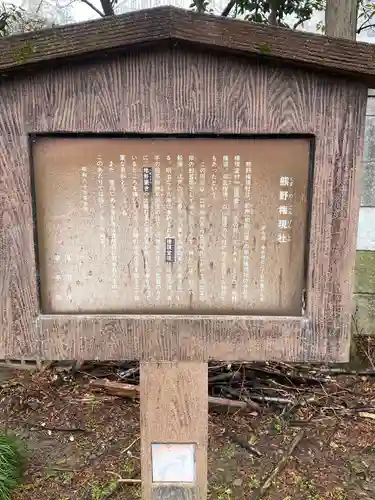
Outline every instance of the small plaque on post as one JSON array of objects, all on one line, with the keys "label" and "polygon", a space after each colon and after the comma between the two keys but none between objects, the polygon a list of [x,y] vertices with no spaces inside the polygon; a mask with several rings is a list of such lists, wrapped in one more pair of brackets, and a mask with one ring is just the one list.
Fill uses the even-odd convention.
[{"label": "small plaque on post", "polygon": [[161,443],[159,444],[152,444],[152,479],[153,483],[194,483],[196,479],[196,475],[195,444],[178,444],[180,443],[168,444]]}]

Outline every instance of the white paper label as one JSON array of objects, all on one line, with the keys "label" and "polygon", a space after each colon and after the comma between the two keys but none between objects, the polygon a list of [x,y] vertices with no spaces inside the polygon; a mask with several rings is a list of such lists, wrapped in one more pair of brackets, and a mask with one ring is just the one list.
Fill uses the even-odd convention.
[{"label": "white paper label", "polygon": [[162,444],[152,444],[152,463],[153,483],[168,482],[195,483],[195,444]]}]

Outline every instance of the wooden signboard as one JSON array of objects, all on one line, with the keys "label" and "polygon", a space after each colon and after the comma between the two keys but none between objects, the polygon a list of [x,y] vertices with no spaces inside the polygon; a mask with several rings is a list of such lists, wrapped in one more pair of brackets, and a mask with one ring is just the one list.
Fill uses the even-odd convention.
[{"label": "wooden signboard", "polygon": [[42,312],[50,314],[95,313],[167,313],[301,315],[305,275],[310,140],[306,139],[147,138],[52,138],[38,138],[33,147],[35,197]]},{"label": "wooden signboard", "polygon": [[[210,359],[235,361],[344,362],[348,360],[352,304],[351,293],[358,209],[356,166],[361,158],[367,86],[375,86],[372,46],[180,10],[170,7],[159,8],[0,40],[0,99],[3,109],[0,133],[0,358],[140,360],[143,500],[205,500],[207,487],[207,364]],[[29,46],[27,57],[18,57]]]}]

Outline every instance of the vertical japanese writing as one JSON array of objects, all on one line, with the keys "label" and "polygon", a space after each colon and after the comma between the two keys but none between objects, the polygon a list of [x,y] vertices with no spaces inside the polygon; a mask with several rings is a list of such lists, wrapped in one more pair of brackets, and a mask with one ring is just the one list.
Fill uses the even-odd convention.
[{"label": "vertical japanese writing", "polygon": [[126,181],[127,177],[126,168],[126,159],[125,155],[120,155],[120,181],[121,185],[122,201],[122,215],[127,217],[128,213],[128,203],[127,196]]},{"label": "vertical japanese writing", "polygon": [[[167,238],[172,238],[173,225],[172,206],[173,208],[172,193],[172,175],[171,156],[167,155],[166,181],[166,234]],[[168,265],[167,270],[166,284],[167,290],[167,301],[172,303],[173,276],[172,267]]]},{"label": "vertical japanese writing", "polygon": [[[144,270],[144,276],[145,284],[144,282],[145,296],[148,302],[151,298],[151,290],[150,273],[150,269],[148,263],[150,247],[150,238],[151,234],[150,219],[150,191],[146,190],[143,194],[143,205],[144,227],[144,243],[143,248]],[[143,157],[143,167],[148,166],[149,161],[149,157],[145,154]],[[147,179],[143,179],[143,184],[147,180],[148,182],[148,177]]]},{"label": "vertical japanese writing", "polygon": [[110,209],[111,248],[111,268],[112,286],[112,290],[117,290],[118,282],[118,267],[117,244],[117,233],[116,210],[116,186],[114,177],[115,171],[114,163],[111,161],[109,165],[110,178],[109,179],[109,187]]},{"label": "vertical japanese writing", "polygon": [[[67,280],[69,283],[67,287],[66,299],[70,302],[74,301],[73,300],[72,289],[72,284],[73,276],[72,274],[68,274],[67,276]],[[65,257],[65,262],[68,266],[72,259],[70,254],[66,254]]]},{"label": "vertical japanese writing", "polygon": [[233,190],[233,216],[232,239],[233,244],[232,249],[232,302],[235,306],[238,300],[237,281],[238,246],[239,248],[239,214],[240,192],[240,172],[241,160],[239,155],[235,155],[234,160]]},{"label": "vertical japanese writing", "polygon": [[98,155],[96,164],[97,172],[97,191],[98,195],[99,217],[99,236],[101,245],[105,248],[106,242],[105,229],[104,206],[104,185],[103,178],[104,166],[101,155]]},{"label": "vertical japanese writing", "polygon": [[194,263],[194,220],[195,204],[194,189],[196,173],[195,168],[195,156],[190,154],[188,158],[188,198],[189,208],[188,212],[189,216],[188,221],[188,229],[189,233],[188,240],[189,244],[188,263],[188,269],[189,291],[191,297],[193,293],[194,283],[193,269]]},{"label": "vertical japanese writing", "polygon": [[184,161],[183,157],[180,153],[177,157],[177,212],[178,214],[177,237],[177,300],[178,302],[182,300],[183,286],[183,270],[184,250],[183,241],[184,237],[183,230],[184,197],[183,196],[184,192],[184,188],[183,186],[184,182],[183,169]]},{"label": "vertical japanese writing", "polygon": [[155,227],[154,225],[155,236],[155,298],[158,303],[161,299],[161,289],[162,285],[161,280],[161,253],[160,249],[161,241],[160,222],[161,208],[161,189],[160,166],[160,155],[154,155],[155,167],[155,178],[154,182],[155,204]]},{"label": "vertical japanese writing", "polygon": [[89,212],[88,201],[88,170],[86,166],[82,166],[84,167],[81,167],[81,205],[84,212]]},{"label": "vertical japanese writing", "polygon": [[[218,181],[217,177],[218,173],[218,166],[217,159],[216,155],[212,155],[212,166],[211,183],[211,187],[212,205],[214,205],[215,199],[216,201],[218,191],[220,191],[220,188],[218,188]],[[216,290],[211,294],[212,296],[216,294]],[[209,266],[212,266],[211,262]]]},{"label": "vertical japanese writing", "polygon": [[251,197],[252,175],[252,166],[251,162],[246,161],[245,164],[245,176],[244,199],[244,215],[243,238],[244,238],[243,245],[243,269],[242,290],[242,294],[244,302],[246,302],[248,298],[249,286],[249,263],[250,241],[250,230],[252,210]]},{"label": "vertical japanese writing", "polygon": [[279,214],[278,225],[278,230],[279,230],[277,239],[279,243],[287,243],[291,242],[291,237],[290,230],[292,226],[293,205],[292,207],[293,194],[290,190],[294,183],[293,177],[281,176],[280,179],[280,190],[279,197],[280,203],[278,209]]},{"label": "vertical japanese writing", "polygon": [[175,244],[175,239],[170,237],[166,237],[165,259],[167,263],[174,263],[175,261],[175,249],[176,251]]},{"label": "vertical japanese writing", "polygon": [[140,264],[139,257],[140,248],[139,233],[139,217],[138,213],[139,207],[138,175],[137,160],[137,156],[132,155],[132,190],[133,212],[134,215],[133,220],[133,241],[134,263],[134,270],[133,275],[134,281],[133,286],[134,294],[134,298],[135,302],[140,302],[140,272],[139,268]]},{"label": "vertical japanese writing", "polygon": [[227,291],[227,259],[228,229],[229,207],[229,181],[230,177],[229,170],[229,157],[226,155],[224,155],[222,160],[223,164],[223,169],[222,192],[223,201],[221,217],[221,289],[221,299],[223,303],[226,299]]},{"label": "vertical japanese writing", "polygon": [[264,224],[261,228],[261,241],[260,264],[260,278],[259,282],[260,286],[260,302],[264,302],[265,298],[265,270],[266,248],[266,227]]},{"label": "vertical japanese writing", "polygon": [[[72,294],[72,286],[73,276],[70,272],[65,273],[60,270],[53,278],[56,283],[57,287],[56,287],[59,291],[66,285],[66,291],[63,296],[60,292],[55,295],[55,301],[61,301],[66,298],[70,303],[73,299]],[[65,262],[62,264],[71,263],[71,257],[68,253],[65,257],[65,259],[61,259],[61,255],[55,253],[54,257],[54,261],[59,263],[63,261]]]},{"label": "vertical japanese writing", "polygon": [[199,264],[198,266],[199,270],[199,297],[200,301],[204,301],[205,297],[205,229],[206,207],[205,193],[206,171],[204,161],[201,161],[199,172],[199,240],[199,250],[198,254]]},{"label": "vertical japanese writing", "polygon": [[[59,269],[58,274],[54,275],[53,278],[56,282],[56,289],[59,290],[59,282],[61,278],[60,270]],[[60,254],[55,253],[53,259],[56,264],[55,268],[58,266],[61,260],[61,258]],[[56,293],[58,294],[55,294],[55,299],[56,301],[60,301],[62,300],[62,296],[60,293]]]},{"label": "vertical japanese writing", "polygon": [[218,169],[217,162],[217,158],[214,154],[212,157],[212,166],[211,185],[211,189],[212,199],[215,200],[217,195],[217,188],[218,190],[217,183],[217,177]]}]

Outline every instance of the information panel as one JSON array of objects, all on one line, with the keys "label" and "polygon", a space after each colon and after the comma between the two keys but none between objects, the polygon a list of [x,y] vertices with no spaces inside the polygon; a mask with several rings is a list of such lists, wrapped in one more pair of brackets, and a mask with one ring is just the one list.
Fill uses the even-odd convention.
[{"label": "information panel", "polygon": [[33,143],[33,165],[42,312],[47,313],[151,313],[269,314],[301,315],[306,245],[310,141],[306,139],[147,138],[63,137],[39,137]]}]

